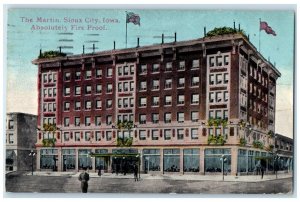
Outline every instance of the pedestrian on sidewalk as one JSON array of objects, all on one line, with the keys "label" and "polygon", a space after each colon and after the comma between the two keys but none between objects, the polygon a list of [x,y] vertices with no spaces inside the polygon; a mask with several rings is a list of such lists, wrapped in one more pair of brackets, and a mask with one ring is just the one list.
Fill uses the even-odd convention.
[{"label": "pedestrian on sidewalk", "polygon": [[89,174],[87,172],[87,167],[84,167],[83,170],[84,170],[79,176],[78,180],[81,181],[81,187],[82,193],[87,193],[88,188]]},{"label": "pedestrian on sidewalk", "polygon": [[138,168],[136,164],[135,163],[133,168],[134,172],[134,177],[135,181],[138,181]]},{"label": "pedestrian on sidewalk", "polygon": [[264,168],[265,167],[261,166],[261,179],[263,179],[264,173]]},{"label": "pedestrian on sidewalk", "polygon": [[102,177],[101,176],[101,166],[100,164],[98,172],[98,176]]}]

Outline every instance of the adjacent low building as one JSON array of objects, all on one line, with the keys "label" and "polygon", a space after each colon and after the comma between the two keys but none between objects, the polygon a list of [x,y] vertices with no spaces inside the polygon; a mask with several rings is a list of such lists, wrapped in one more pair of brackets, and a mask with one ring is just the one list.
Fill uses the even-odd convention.
[{"label": "adjacent low building", "polygon": [[31,114],[21,113],[15,112],[17,113],[7,113],[6,118],[6,171],[28,171],[32,169],[32,161],[33,159],[34,169],[36,168],[36,156],[32,159],[30,155],[31,152],[35,152],[35,144],[37,140],[36,132],[37,122],[37,116]]},{"label": "adjacent low building", "polygon": [[238,34],[232,34],[164,44],[98,52],[94,53],[62,57],[37,59],[32,62],[38,66],[38,132],[36,145],[38,157],[37,170],[56,169],[60,171],[77,171],[85,167],[95,171],[100,168],[105,172],[118,171],[131,168],[132,164],[141,161],[141,170],[145,172],[172,173],[196,173],[205,174],[221,172],[224,159],[225,170],[233,175],[254,172],[262,158],[267,160],[267,169],[273,170],[272,162],[274,139],[276,80],[282,74],[258,52],[245,36]]}]

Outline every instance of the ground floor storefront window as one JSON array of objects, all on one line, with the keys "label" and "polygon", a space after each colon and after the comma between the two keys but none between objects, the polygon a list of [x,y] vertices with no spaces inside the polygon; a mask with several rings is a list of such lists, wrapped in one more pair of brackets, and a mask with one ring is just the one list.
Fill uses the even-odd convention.
[{"label": "ground floor storefront window", "polygon": [[178,149],[164,149],[163,157],[164,167],[164,171],[167,172],[180,172],[180,150]]},{"label": "ground floor storefront window", "polygon": [[224,172],[229,173],[231,172],[231,149],[205,149],[205,172],[222,172],[222,157],[224,154]]},{"label": "ground floor storefront window", "polygon": [[63,171],[66,171],[68,169],[75,169],[76,161],[76,156],[75,149],[63,149],[62,151],[63,159],[62,157],[63,161]]},{"label": "ground floor storefront window", "polygon": [[143,153],[144,170],[145,172],[152,171],[160,171],[160,150],[158,149],[145,149],[144,148]]},{"label": "ground floor storefront window", "polygon": [[16,154],[14,150],[6,150],[6,170],[12,171],[14,166],[16,166]]},{"label": "ground floor storefront window", "polygon": [[184,172],[199,172],[200,162],[200,150],[198,149],[184,149],[183,151],[184,159],[183,157],[184,163],[183,161]]},{"label": "ground floor storefront window", "polygon": [[[109,161],[109,157],[99,156],[101,157],[96,157],[95,160],[95,166],[97,170],[101,169],[102,170],[107,170],[108,168]],[[107,154],[108,152],[108,150],[106,149],[95,149],[95,153],[98,154]]]},{"label": "ground floor storefront window", "polygon": [[56,165],[58,150],[56,149],[41,149],[40,152],[40,168],[43,169],[51,169],[56,170]]},{"label": "ground floor storefront window", "polygon": [[78,150],[78,169],[82,169],[87,168],[91,170],[92,168],[93,170],[92,163],[92,159],[89,155],[91,152],[91,150],[85,149],[81,149],[83,150]]}]

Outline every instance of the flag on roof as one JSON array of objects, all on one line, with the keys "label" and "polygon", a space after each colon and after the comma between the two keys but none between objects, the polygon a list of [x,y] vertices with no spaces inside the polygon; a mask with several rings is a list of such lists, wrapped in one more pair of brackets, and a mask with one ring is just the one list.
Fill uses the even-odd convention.
[{"label": "flag on roof", "polygon": [[132,12],[128,12],[127,15],[126,19],[126,23],[133,23],[135,25],[140,25],[140,19],[139,15]]},{"label": "flag on roof", "polygon": [[261,21],[260,24],[260,32],[262,30],[266,30],[264,31],[268,34],[273,34],[271,35],[276,36],[276,34],[274,30],[269,26],[267,22],[263,21]]}]

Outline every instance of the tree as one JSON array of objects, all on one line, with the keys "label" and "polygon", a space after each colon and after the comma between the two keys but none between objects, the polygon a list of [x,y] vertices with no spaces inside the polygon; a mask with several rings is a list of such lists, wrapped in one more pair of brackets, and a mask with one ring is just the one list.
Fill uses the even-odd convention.
[{"label": "tree", "polygon": [[228,34],[241,34],[246,37],[246,32],[245,34],[244,30],[237,30],[230,27],[224,27],[226,26],[222,27],[215,28],[207,33],[208,38],[209,37],[221,35]]}]

